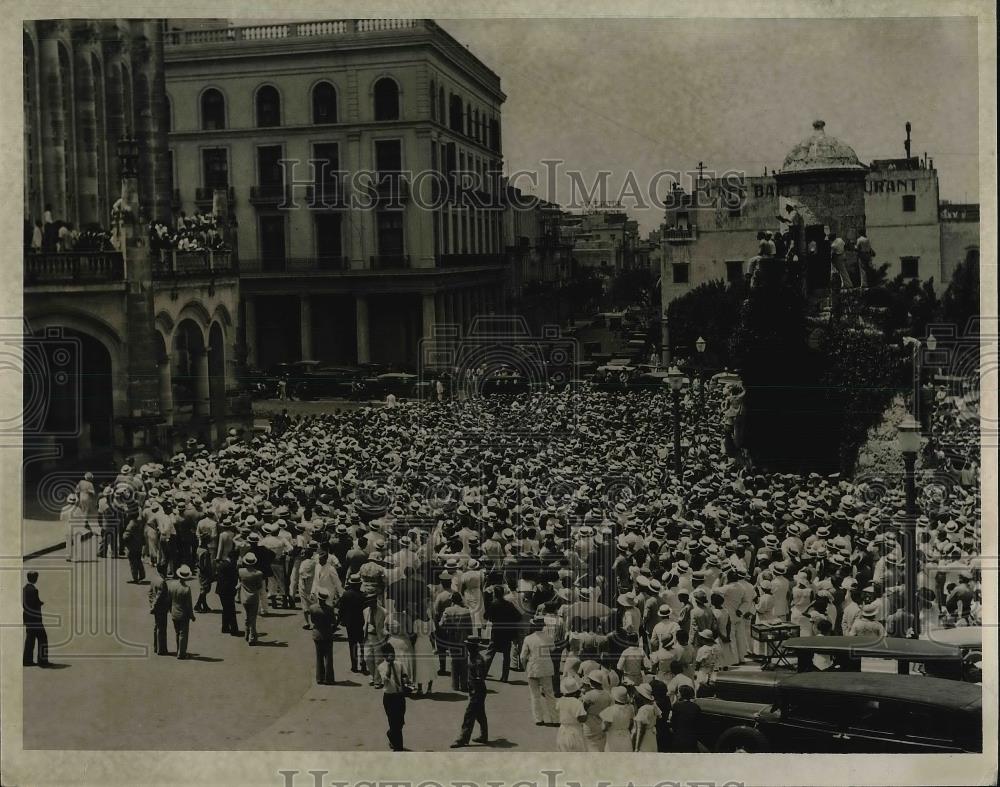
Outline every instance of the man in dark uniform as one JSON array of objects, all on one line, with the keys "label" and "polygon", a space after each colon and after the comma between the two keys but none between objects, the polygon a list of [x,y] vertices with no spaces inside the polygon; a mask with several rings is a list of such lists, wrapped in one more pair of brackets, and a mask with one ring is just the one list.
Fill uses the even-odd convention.
[{"label": "man in dark uniform", "polygon": [[171,597],[166,583],[163,577],[157,573],[152,579],[148,593],[150,608],[150,613],[154,618],[154,653],[158,655],[169,655],[167,643],[167,623],[171,608]]},{"label": "man in dark uniform", "polygon": [[676,752],[698,752],[698,732],[701,710],[694,700],[695,692],[691,686],[681,685],[679,689],[680,700],[672,706],[671,719],[673,736],[671,741],[670,750]]},{"label": "man in dark uniform", "polygon": [[[137,584],[145,579],[145,569],[142,562],[142,553],[144,538],[144,525],[138,517],[130,517],[125,528],[123,538],[127,554],[131,576],[131,582]],[[120,517],[125,515],[119,512]]]},{"label": "man in dark uniform", "polygon": [[[23,653],[23,666],[33,666],[36,662],[39,667],[49,667],[47,635],[44,627],[41,608],[43,604],[40,599],[36,584],[39,574],[35,571],[29,571],[26,576],[27,582],[23,588],[22,595],[23,624],[25,628],[25,641]],[[37,663],[34,659],[35,642],[38,646],[38,652]]]},{"label": "man in dark uniform", "polygon": [[216,594],[219,596],[222,614],[222,625],[221,632],[236,636],[242,636],[239,627],[236,610],[236,599],[239,583],[238,567],[236,563],[234,553],[229,553],[216,564],[217,575]]},{"label": "man in dark uniform", "polygon": [[324,587],[318,590],[316,603],[309,607],[312,635],[316,653],[316,684],[321,685],[335,685],[333,659],[333,650],[334,634],[338,623],[336,609],[330,605],[330,590]]},{"label": "man in dark uniform", "polygon": [[340,618],[346,630],[351,662],[351,673],[358,673],[360,668],[364,667],[363,659],[359,669],[359,657],[364,640],[364,618],[363,611],[366,604],[365,597],[361,592],[361,578],[356,574],[348,577],[346,588],[338,603]]},{"label": "man in dark uniform", "polygon": [[488,744],[488,722],[485,705],[486,695],[486,664],[481,656],[481,648],[488,643],[482,639],[471,636],[465,639],[468,669],[467,679],[468,685],[468,702],[465,712],[459,737],[451,744],[451,748],[459,748],[468,745],[475,723],[479,724],[481,735],[473,740],[478,743]]}]

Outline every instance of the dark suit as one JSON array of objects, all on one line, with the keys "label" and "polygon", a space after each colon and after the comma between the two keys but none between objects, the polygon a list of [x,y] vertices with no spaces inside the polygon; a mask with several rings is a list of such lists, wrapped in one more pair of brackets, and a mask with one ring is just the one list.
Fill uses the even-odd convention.
[{"label": "dark suit", "polygon": [[467,681],[467,673],[464,643],[467,637],[471,635],[473,626],[471,614],[467,608],[455,604],[446,609],[442,615],[438,628],[439,634],[451,657],[451,666],[452,688],[458,691],[466,691]]},{"label": "dark suit", "polygon": [[316,684],[329,685],[334,683],[333,649],[334,635],[337,625],[337,614],[335,609],[328,604],[319,602],[309,606],[310,620],[313,626],[312,633],[316,654]]},{"label": "dark suit", "polygon": [[170,612],[177,640],[177,658],[181,659],[186,657],[190,622],[194,620],[192,597],[190,587],[180,580],[172,580],[167,583],[170,601]]},{"label": "dark suit", "polygon": [[154,575],[148,593],[148,597],[150,605],[150,613],[154,618],[154,653],[161,655],[168,655],[167,636],[167,620],[171,605],[171,598],[165,581],[160,575]]},{"label": "dark suit", "polygon": [[236,611],[235,600],[239,583],[238,568],[234,560],[228,557],[217,563],[217,577],[216,592],[219,597],[222,611],[222,633],[228,633],[234,636],[239,636],[240,634]]},{"label": "dark suit", "polygon": [[25,641],[23,653],[23,666],[30,666],[35,663],[34,659],[35,643],[38,643],[38,655],[37,662],[40,667],[49,665],[47,636],[43,623],[41,608],[43,604],[40,599],[37,588],[34,584],[29,582],[23,587],[22,596],[23,622],[25,629]]},{"label": "dark suit", "polygon": [[673,731],[673,735],[670,747],[671,751],[680,752],[698,752],[698,729],[701,711],[700,707],[692,700],[681,700],[673,705],[671,719]]},{"label": "dark suit", "polygon": [[341,621],[345,627],[350,654],[352,672],[357,672],[359,668],[359,656],[364,638],[364,621],[363,610],[366,604],[364,596],[357,590],[349,587],[340,598],[338,604]]},{"label": "dark suit", "polygon": [[478,654],[468,660],[468,702],[463,719],[460,735],[457,742],[463,745],[469,743],[475,723],[479,724],[481,736],[484,741],[488,739],[488,722],[485,705],[486,695],[486,664]]}]

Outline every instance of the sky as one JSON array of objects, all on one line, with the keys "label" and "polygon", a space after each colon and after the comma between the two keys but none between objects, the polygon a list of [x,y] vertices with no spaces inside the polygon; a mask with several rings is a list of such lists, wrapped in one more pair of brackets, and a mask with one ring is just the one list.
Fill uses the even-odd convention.
[{"label": "sky", "polygon": [[[578,169],[588,185],[600,170],[611,170],[608,199],[616,197],[630,169],[643,186],[660,170],[693,171],[699,161],[718,172],[734,169],[756,176],[781,165],[788,149],[812,133],[812,121],[823,118],[827,132],[853,147],[864,164],[874,158],[903,157],[904,122],[912,122],[913,155],[929,154],[938,170],[942,200],[978,202],[978,75],[975,19],[926,18],[845,20],[662,20],[584,19],[435,20],[498,74],[507,99],[502,108],[504,159],[507,172],[544,171],[543,159],[562,159],[566,169]],[[523,189],[564,204],[569,200],[568,178],[558,178],[556,194],[550,194],[543,175],[536,191],[520,178]],[[645,233],[661,223],[661,209],[630,210]]]}]

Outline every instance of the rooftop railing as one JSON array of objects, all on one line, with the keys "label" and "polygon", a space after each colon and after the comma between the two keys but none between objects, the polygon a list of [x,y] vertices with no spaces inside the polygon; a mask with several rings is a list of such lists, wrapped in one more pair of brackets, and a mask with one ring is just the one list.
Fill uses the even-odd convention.
[{"label": "rooftop railing", "polygon": [[430,26],[429,20],[417,19],[350,19],[346,20],[320,20],[304,22],[245,26],[210,29],[168,31],[165,36],[165,45],[169,47],[175,46],[217,44],[246,41],[284,40],[291,38],[303,38],[358,34],[411,29]]}]

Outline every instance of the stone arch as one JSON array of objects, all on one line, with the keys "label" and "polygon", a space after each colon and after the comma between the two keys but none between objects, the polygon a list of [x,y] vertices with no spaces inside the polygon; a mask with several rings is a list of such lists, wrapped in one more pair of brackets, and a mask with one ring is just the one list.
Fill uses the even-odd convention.
[{"label": "stone arch", "polygon": [[208,362],[210,414],[214,422],[224,417],[226,409],[226,366],[227,362],[226,349],[226,331],[221,323],[213,320],[209,328],[207,349],[208,353]]},{"label": "stone arch", "polygon": [[170,340],[175,326],[175,322],[168,312],[164,310],[158,313],[155,318],[154,323],[159,332],[163,335],[166,341]]},{"label": "stone arch", "polygon": [[201,332],[203,341],[207,343],[208,331],[211,321],[211,316],[203,304],[198,301],[193,300],[187,302],[180,310],[177,315],[175,322],[175,331],[185,319],[191,320],[197,324]]},{"label": "stone arch", "polygon": [[218,303],[213,311],[210,322],[217,322],[222,325],[224,333],[233,327],[234,324],[230,312],[225,305],[226,304]]},{"label": "stone arch", "polygon": [[205,328],[191,313],[185,314],[183,309],[178,317],[169,347],[171,379],[174,421],[189,421],[193,418],[208,415],[209,392],[208,387],[208,359],[206,351],[207,347]]},{"label": "stone arch", "polygon": [[[27,424],[29,412],[41,414],[36,405],[46,407],[45,422],[40,433],[62,445],[64,456],[82,455],[111,449],[114,442],[114,420],[128,414],[128,373],[125,346],[117,330],[105,321],[89,313],[71,309],[54,312],[39,312],[26,317],[27,328],[37,340],[37,346],[46,358],[54,359],[46,367],[66,369],[68,376],[46,374],[44,397],[56,407],[40,402],[29,402],[35,394],[31,384],[31,375],[25,371],[25,418]],[[63,356],[67,362],[61,364],[59,353],[64,349],[69,352]]]}]

